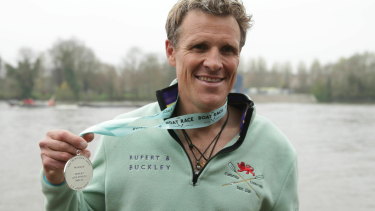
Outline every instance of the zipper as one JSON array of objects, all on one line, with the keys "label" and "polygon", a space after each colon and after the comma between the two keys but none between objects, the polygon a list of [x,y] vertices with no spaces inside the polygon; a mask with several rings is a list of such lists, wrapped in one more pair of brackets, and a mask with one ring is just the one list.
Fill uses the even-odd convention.
[{"label": "zipper", "polygon": [[[175,132],[176,131],[170,130],[172,133],[174,138],[179,144],[185,153],[186,156],[189,161],[191,169],[193,175],[192,180],[193,186],[195,186],[199,177],[200,173],[201,172],[197,173],[194,170],[194,168],[192,162],[186,150],[181,141]],[[203,167],[202,171],[204,169]]]},{"label": "zipper", "polygon": [[[193,186],[195,186],[199,177],[203,171],[212,159],[213,159],[223,152],[227,150],[227,148],[229,148],[232,146],[228,146],[222,149],[217,153],[209,159],[202,169],[197,173],[194,171],[191,160],[190,159],[189,157],[189,161],[190,161],[193,171]],[[237,140],[234,142],[237,142],[241,136],[239,135],[237,135]],[[184,148],[184,150],[186,154],[186,150]]]}]

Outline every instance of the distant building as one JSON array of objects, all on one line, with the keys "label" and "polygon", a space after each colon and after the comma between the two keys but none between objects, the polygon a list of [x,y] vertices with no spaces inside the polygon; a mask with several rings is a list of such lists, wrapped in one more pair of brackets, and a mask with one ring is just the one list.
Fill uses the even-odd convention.
[{"label": "distant building", "polygon": [[240,93],[244,93],[245,89],[244,91],[243,84],[243,76],[239,74],[237,74],[236,83],[234,85],[232,92]]},{"label": "distant building", "polygon": [[247,94],[252,95],[256,94],[257,95],[285,95],[292,94],[292,91],[289,89],[284,89],[273,87],[260,87],[258,88],[252,88],[248,89]]}]

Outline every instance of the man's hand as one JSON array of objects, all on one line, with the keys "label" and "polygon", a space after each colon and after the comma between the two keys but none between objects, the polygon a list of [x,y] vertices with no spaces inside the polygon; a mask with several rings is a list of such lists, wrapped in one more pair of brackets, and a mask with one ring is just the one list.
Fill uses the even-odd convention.
[{"label": "man's hand", "polygon": [[75,135],[68,131],[62,130],[56,130],[54,131],[49,131],[46,135],[46,137],[39,142],[39,144],[41,151],[41,157],[45,175],[48,181],[53,184],[61,184],[65,180],[63,171],[66,163],[69,159],[76,155],[78,149],[82,152],[79,152],[86,157],[90,157],[90,151],[86,149],[88,145],[88,143],[94,139],[94,134],[86,134],[82,137]]}]

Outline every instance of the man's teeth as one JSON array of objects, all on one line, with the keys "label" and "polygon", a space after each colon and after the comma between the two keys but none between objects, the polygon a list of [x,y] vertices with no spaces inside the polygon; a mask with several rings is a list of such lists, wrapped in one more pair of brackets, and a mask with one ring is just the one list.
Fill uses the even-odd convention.
[{"label": "man's teeth", "polygon": [[216,78],[202,77],[198,77],[199,80],[210,82],[219,82],[222,80],[220,78]]}]

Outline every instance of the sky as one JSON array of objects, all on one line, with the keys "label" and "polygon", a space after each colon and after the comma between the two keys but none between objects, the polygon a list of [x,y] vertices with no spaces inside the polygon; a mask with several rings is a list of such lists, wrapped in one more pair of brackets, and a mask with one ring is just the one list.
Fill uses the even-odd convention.
[{"label": "sky", "polygon": [[[32,49],[37,53],[47,52],[58,40],[75,38],[81,41],[88,47],[92,49],[100,60],[118,66],[133,47],[139,47],[143,52],[164,54],[164,44],[166,35],[164,27],[168,11],[177,0],[0,0],[0,57],[7,62],[13,63],[17,61],[19,49],[26,47]],[[253,16],[253,26],[248,33],[246,44],[241,53],[242,60],[263,57],[269,64],[277,62],[290,62],[294,65],[303,62],[308,64],[317,59],[324,63],[335,62],[340,58],[367,51],[375,52],[375,0],[243,0],[248,13]]]}]

